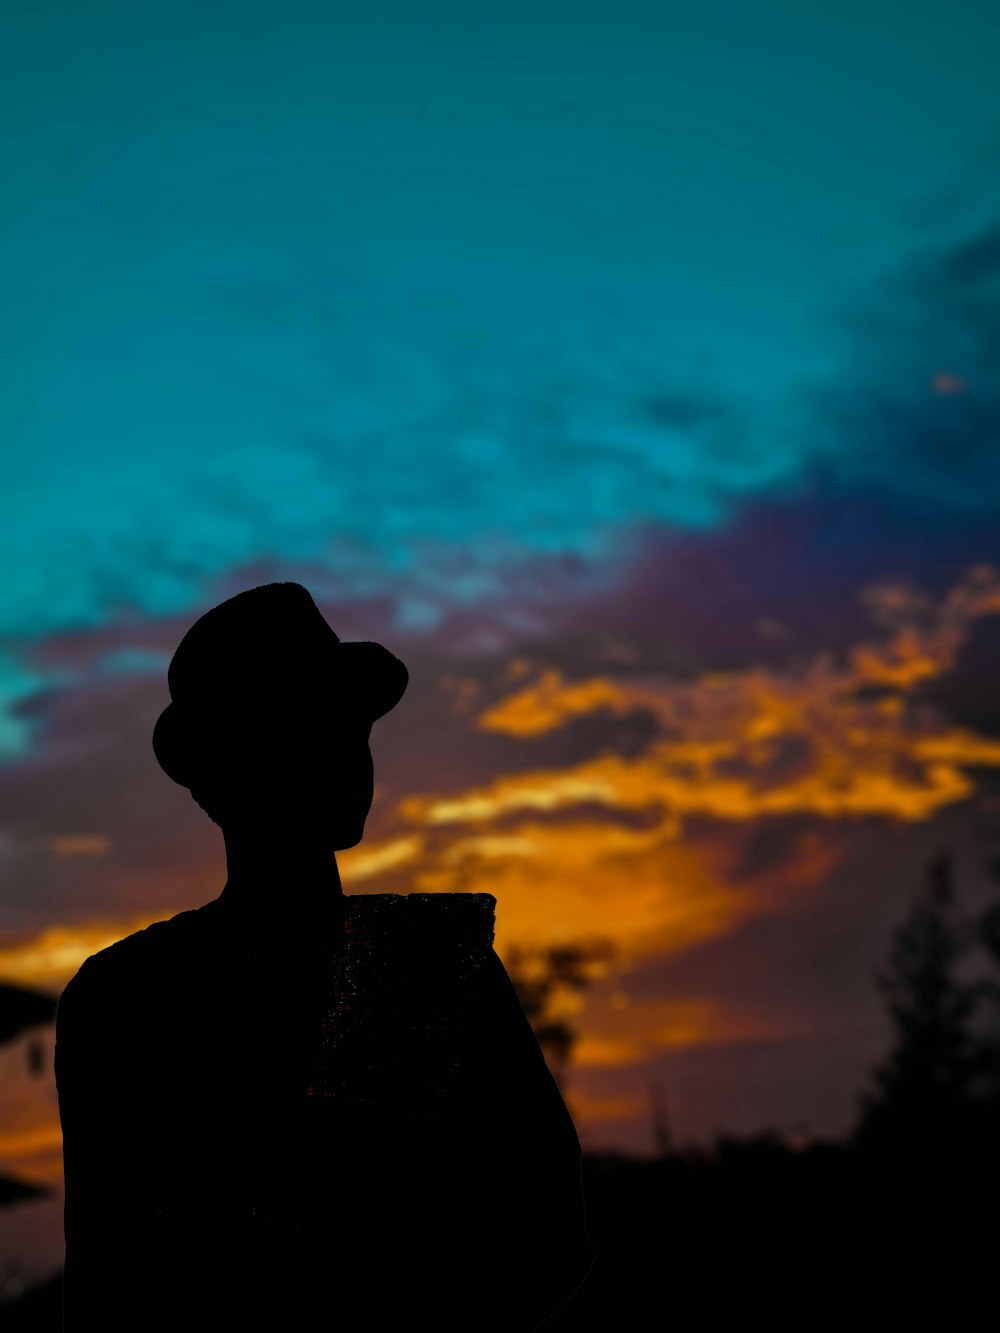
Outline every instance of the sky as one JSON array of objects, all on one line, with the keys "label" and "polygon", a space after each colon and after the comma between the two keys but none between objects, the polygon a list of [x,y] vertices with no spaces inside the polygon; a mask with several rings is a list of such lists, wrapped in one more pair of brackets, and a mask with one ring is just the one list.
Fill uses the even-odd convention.
[{"label": "sky", "polygon": [[[570,1016],[581,1034],[565,1092],[586,1148],[653,1149],[652,1098],[662,1095],[678,1142],[764,1129],[841,1136],[890,1033],[873,978],[934,854],[951,849],[969,907],[989,899],[1000,803],[998,428],[1000,424],[1000,22],[980,3],[646,3],[370,4],[351,14],[323,5],[9,2],[0,47],[4,155],[0,559],[0,978],[58,992],[85,957],[126,934],[216,897],[226,879],[221,834],[156,765],[150,743],[172,651],[196,616],[230,594],[272,579],[304,582],[341,638],[381,640],[410,667],[407,695],[373,730],[377,794],[363,844],[337,856],[346,892],[487,891],[497,896],[497,952],[603,940],[613,952]],[[58,1185],[62,1157],[54,1083],[28,1078],[20,1044],[4,1048],[0,1169]],[[40,1204],[35,1256],[52,1253],[51,1205]]]}]

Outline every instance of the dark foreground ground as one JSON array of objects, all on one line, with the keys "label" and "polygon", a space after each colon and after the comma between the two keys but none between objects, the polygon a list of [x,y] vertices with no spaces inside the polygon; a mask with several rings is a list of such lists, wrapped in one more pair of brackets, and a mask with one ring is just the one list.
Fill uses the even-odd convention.
[{"label": "dark foreground ground", "polygon": [[[739,1328],[745,1321],[767,1328],[806,1330],[845,1325],[902,1330],[909,1326],[990,1327],[997,1317],[1000,1288],[996,1257],[1000,1250],[1000,1181],[996,1168],[977,1159],[899,1162],[866,1159],[840,1145],[819,1145],[794,1153],[765,1136],[757,1140],[718,1143],[714,1156],[678,1155],[655,1161],[589,1155],[584,1166],[590,1230],[598,1253],[594,1269],[576,1297],[544,1325],[544,1333],[589,1333],[594,1330]],[[59,1333],[61,1292],[58,1278],[0,1309],[3,1333]],[[330,1331],[340,1327],[332,1314]]]}]

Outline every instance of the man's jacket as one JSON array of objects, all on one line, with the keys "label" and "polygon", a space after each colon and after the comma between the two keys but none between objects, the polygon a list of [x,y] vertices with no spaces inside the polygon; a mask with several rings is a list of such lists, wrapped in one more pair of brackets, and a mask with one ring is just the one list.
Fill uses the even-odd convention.
[{"label": "man's jacket", "polygon": [[594,1254],[586,1232],[577,1132],[492,942],[494,900],[490,894],[384,894],[347,897],[339,929],[248,917],[228,888],[214,901],[138,932],[88,959],[62,992],[57,1012],[55,1066],[64,1144],[66,1252],[63,1333],[148,1333],[264,1327],[385,1328],[405,1319],[443,1329],[530,1330],[568,1299],[588,1272]]}]

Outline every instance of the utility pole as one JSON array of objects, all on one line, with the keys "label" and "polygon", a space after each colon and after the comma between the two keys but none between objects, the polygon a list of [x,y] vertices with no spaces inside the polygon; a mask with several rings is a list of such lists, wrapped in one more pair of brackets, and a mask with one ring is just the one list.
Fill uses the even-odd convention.
[{"label": "utility pole", "polygon": [[672,1136],[661,1084],[653,1084],[650,1089],[652,1113],[652,1134],[659,1158],[665,1158],[670,1154],[672,1147]]}]

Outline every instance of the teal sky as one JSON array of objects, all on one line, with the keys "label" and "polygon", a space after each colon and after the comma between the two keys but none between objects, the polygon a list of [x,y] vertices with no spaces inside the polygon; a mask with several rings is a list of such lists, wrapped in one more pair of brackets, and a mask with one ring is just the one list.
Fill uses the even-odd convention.
[{"label": "teal sky", "polygon": [[[445,604],[487,601],[520,559],[571,551],[607,574],[637,523],[702,528],[723,525],[745,499],[793,490],[819,466],[869,468],[869,444],[812,417],[814,395],[858,373],[850,321],[879,300],[909,256],[980,226],[998,204],[1000,26],[988,4],[647,4],[365,5],[363,16],[323,4],[32,3],[6,5],[0,49],[5,159],[3,349],[0,628],[8,705],[40,683],[21,651],[42,635],[103,623],[128,609],[153,617],[200,605],[209,581],[260,558],[316,562],[351,596],[394,587],[402,624],[433,623]],[[892,369],[921,387],[958,346],[939,329]],[[24,730],[10,717],[0,743],[15,751]]]}]

